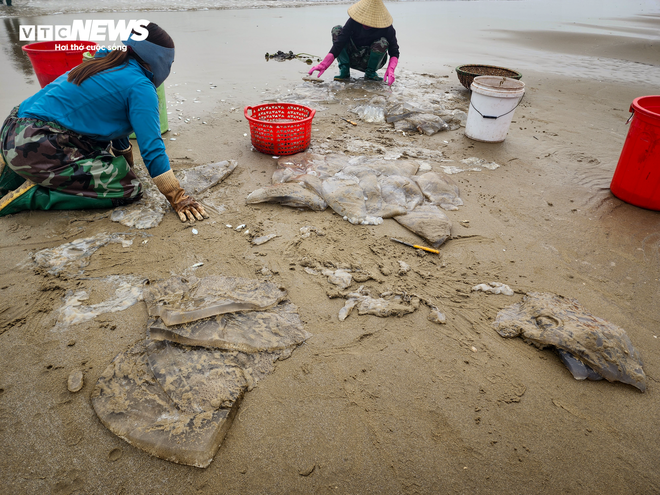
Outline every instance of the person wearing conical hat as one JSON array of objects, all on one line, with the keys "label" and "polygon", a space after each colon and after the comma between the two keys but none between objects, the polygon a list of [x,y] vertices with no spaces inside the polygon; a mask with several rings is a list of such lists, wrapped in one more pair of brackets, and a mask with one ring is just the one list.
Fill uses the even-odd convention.
[{"label": "person wearing conical hat", "polygon": [[381,0],[361,0],[349,7],[348,12],[349,18],[345,25],[332,27],[332,36],[333,44],[331,50],[321,63],[312,68],[309,72],[310,76],[317,70],[319,78],[337,58],[340,72],[334,79],[340,81],[350,81],[350,68],[364,72],[365,80],[383,81],[376,71],[384,66],[389,53],[389,61],[385,74],[385,82],[390,86],[395,80],[394,72],[398,63],[399,51],[395,30],[392,23],[393,18]]}]

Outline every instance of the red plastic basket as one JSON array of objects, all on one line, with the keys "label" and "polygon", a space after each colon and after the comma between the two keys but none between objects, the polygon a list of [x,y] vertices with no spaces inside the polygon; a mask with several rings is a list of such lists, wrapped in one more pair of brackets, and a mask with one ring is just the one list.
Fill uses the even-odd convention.
[{"label": "red plastic basket", "polygon": [[246,106],[244,112],[250,126],[252,145],[260,152],[279,156],[295,154],[303,151],[310,145],[312,121],[316,111],[303,105],[284,103],[271,103],[254,106]]}]

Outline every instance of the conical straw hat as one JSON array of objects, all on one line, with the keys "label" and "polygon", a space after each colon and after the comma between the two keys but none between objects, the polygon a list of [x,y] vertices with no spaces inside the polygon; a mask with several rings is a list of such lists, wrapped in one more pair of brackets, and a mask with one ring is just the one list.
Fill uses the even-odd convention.
[{"label": "conical straw hat", "polygon": [[382,0],[361,0],[348,8],[348,15],[357,22],[366,26],[374,28],[385,28],[392,25],[393,19],[390,13],[384,5]]}]

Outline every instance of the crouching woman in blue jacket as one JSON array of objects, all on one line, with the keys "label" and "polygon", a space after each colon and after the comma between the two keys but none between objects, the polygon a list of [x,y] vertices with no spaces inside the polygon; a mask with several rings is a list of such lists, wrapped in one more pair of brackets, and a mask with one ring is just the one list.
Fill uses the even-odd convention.
[{"label": "crouching woman in blue jacket", "polygon": [[128,204],[142,198],[142,185],[132,169],[133,155],[128,136],[135,132],[144,163],[155,184],[184,222],[209,218],[202,206],[185,192],[172,172],[161,134],[156,88],[168,77],[174,58],[174,44],[170,36],[156,24],[150,23],[145,27],[149,33],[145,40],[135,41],[135,32],[125,43],[127,51],[100,50],[92,60],[83,63],[60,77],[14,108],[0,130],[0,216],[27,210],[107,208]]}]

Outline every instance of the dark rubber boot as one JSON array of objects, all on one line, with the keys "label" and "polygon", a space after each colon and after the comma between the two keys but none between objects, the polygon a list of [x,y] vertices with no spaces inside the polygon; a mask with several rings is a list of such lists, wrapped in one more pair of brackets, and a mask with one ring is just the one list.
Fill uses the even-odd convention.
[{"label": "dark rubber boot", "polygon": [[334,80],[341,81],[350,81],[350,58],[345,47],[340,53],[337,59],[338,64],[340,73],[334,77]]},{"label": "dark rubber boot", "polygon": [[368,60],[364,78],[366,80],[370,80],[382,82],[383,78],[379,76],[376,71],[384,65],[381,63],[386,55],[386,53],[371,51]]},{"label": "dark rubber boot", "polygon": [[10,168],[6,165],[4,160],[2,156],[0,156],[0,197],[3,196],[9,192],[15,190],[25,182],[25,179],[17,174]]},{"label": "dark rubber boot", "polygon": [[114,207],[113,200],[85,197],[60,192],[37,185],[30,181],[25,181],[22,185],[15,190],[10,192],[0,199],[0,217],[26,210],[44,210],[87,209],[110,208]]},{"label": "dark rubber boot", "polygon": [[122,156],[126,160],[131,170],[134,166],[134,162],[132,145],[130,143],[128,148],[121,150],[111,147],[112,154],[116,157]]}]

